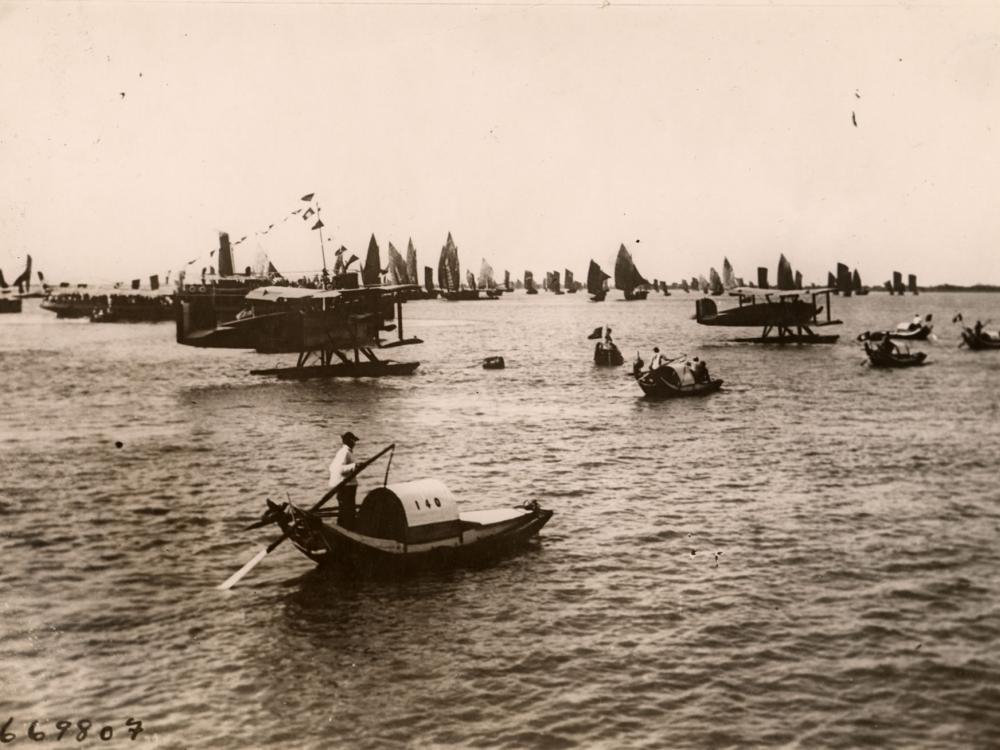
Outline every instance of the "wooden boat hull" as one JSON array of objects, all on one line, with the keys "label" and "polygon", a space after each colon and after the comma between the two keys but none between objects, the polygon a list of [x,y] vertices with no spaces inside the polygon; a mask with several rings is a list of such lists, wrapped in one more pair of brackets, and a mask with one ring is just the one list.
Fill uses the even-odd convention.
[{"label": "wooden boat hull", "polygon": [[0,298],[0,314],[14,314],[22,312],[22,302],[21,298]]},{"label": "wooden boat hull", "polygon": [[359,362],[343,362],[335,364],[251,370],[251,374],[276,377],[281,380],[302,380],[320,378],[344,377],[349,378],[397,376],[411,375],[419,366],[420,362],[361,361]]},{"label": "wooden boat hull", "polygon": [[637,289],[630,290],[626,289],[624,292],[624,299],[627,301],[635,301],[646,300],[649,291]]},{"label": "wooden boat hull", "polygon": [[675,398],[703,396],[719,391],[724,381],[721,379],[713,379],[703,383],[696,383],[685,385],[674,384],[655,374],[647,372],[637,377],[637,383],[647,397],[658,398]]},{"label": "wooden boat hull", "polygon": [[600,302],[605,301],[606,296],[607,292],[606,291],[602,291],[597,293],[593,293],[590,297],[590,301],[595,302]]},{"label": "wooden boat hull", "polygon": [[596,366],[612,367],[621,366],[624,362],[624,358],[619,349],[614,345],[610,348],[605,348],[601,342],[595,345],[594,354],[594,362]]},{"label": "wooden boat hull", "polygon": [[891,339],[914,340],[926,340],[933,329],[933,325],[921,325],[919,328],[910,330],[894,330],[888,332]]},{"label": "wooden boat hull", "polygon": [[457,535],[422,543],[409,544],[390,539],[370,537],[331,523],[297,509],[294,520],[282,519],[279,524],[297,549],[320,566],[344,566],[366,573],[411,571],[428,568],[461,566],[484,563],[505,556],[525,545],[552,518],[553,512],[535,506],[497,523],[483,524],[461,521]]},{"label": "wooden boat hull", "polygon": [[970,350],[1000,350],[1000,338],[983,338],[982,334],[977,336],[972,328],[963,328],[962,333],[963,342]]},{"label": "wooden boat hull", "polygon": [[924,365],[926,358],[926,353],[922,352],[918,352],[910,354],[891,354],[872,347],[867,347],[866,352],[873,367],[892,368],[899,368]]},{"label": "wooden boat hull", "polygon": [[481,296],[479,290],[463,290],[454,291],[442,291],[440,294],[441,299],[448,301],[482,301],[499,299],[499,294],[491,294],[488,290]]}]

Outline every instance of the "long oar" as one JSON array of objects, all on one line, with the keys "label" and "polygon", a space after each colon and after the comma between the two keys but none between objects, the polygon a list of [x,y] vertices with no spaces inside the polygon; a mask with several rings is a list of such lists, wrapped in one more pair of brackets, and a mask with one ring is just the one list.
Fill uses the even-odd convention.
[{"label": "long oar", "polygon": [[[216,588],[222,590],[227,590],[231,588],[250,572],[262,559],[275,549],[287,538],[287,533],[283,534],[266,547],[262,549],[242,567],[225,581]],[[347,482],[353,478],[387,452],[394,449],[395,444],[390,444],[376,455],[360,464],[347,476],[334,487],[329,490],[308,512],[314,512],[320,509]]]}]

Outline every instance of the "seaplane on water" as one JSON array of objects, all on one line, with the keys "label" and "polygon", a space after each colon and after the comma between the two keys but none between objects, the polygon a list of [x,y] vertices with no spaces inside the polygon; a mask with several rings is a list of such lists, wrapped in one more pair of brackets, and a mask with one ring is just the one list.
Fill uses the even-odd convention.
[{"label": "seaplane on water", "polygon": [[[843,323],[832,318],[830,303],[832,288],[803,289],[797,284],[786,259],[782,256],[778,268],[779,289],[768,288],[766,280],[766,269],[759,269],[761,285],[757,287],[736,287],[729,290],[729,295],[738,299],[738,306],[719,310],[714,300],[706,297],[696,300],[696,322],[710,326],[761,327],[763,332],[757,337],[740,337],[732,340],[743,343],[786,344],[831,344],[837,341],[838,335],[823,335],[813,332],[813,328]],[[818,304],[821,298],[825,304]]]},{"label": "seaplane on water", "polygon": [[[357,271],[334,275],[331,288],[309,288],[270,284],[253,284],[239,290],[238,310],[234,313],[233,295],[221,296],[203,286],[192,290],[183,286],[177,297],[177,341],[185,345],[199,347],[251,349],[261,353],[298,353],[295,366],[252,370],[251,374],[277,377],[281,379],[302,379],[320,377],[375,377],[411,374],[420,362],[399,362],[378,359],[374,350],[422,343],[420,338],[404,338],[402,304],[420,290],[416,284],[360,285]],[[220,267],[232,268],[231,251],[227,235],[220,235]],[[397,331],[396,339],[382,339],[383,332]]]}]

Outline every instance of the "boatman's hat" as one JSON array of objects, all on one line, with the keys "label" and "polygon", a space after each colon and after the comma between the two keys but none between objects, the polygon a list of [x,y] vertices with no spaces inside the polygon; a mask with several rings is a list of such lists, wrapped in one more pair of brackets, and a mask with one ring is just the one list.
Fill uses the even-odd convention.
[{"label": "boatman's hat", "polygon": [[349,431],[342,434],[342,440],[345,444],[348,443],[353,444],[359,441],[359,438],[351,432]]}]

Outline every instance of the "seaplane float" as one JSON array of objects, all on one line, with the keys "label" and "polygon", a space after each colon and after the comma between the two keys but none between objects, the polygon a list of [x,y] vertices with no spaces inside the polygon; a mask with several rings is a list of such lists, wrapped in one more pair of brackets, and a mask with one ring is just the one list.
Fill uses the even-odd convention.
[{"label": "seaplane float", "polygon": [[457,499],[442,481],[427,479],[388,484],[388,466],[383,484],[368,492],[360,505],[356,516],[349,524],[341,523],[335,510],[323,510],[324,506],[342,486],[385,454],[394,452],[395,444],[391,444],[370,459],[358,464],[356,469],[308,510],[288,501],[280,505],[269,500],[262,518],[247,528],[252,529],[275,524],[282,533],[218,588],[230,589],[287,538],[304,555],[320,566],[340,565],[361,573],[402,572],[431,567],[481,563],[500,557],[522,546],[548,522],[554,513],[532,501],[520,506],[486,510],[460,511]]}]

